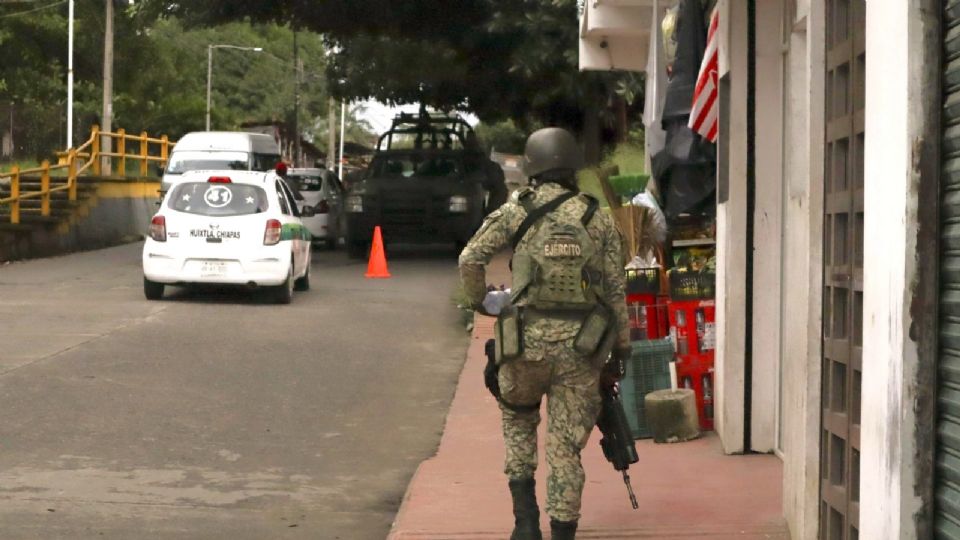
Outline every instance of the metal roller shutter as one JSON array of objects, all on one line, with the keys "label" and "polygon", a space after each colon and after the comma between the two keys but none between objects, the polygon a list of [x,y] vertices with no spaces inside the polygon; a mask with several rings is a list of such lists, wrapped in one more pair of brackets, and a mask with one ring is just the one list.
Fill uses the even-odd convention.
[{"label": "metal roller shutter", "polygon": [[944,69],[943,78],[944,104],[942,114],[943,129],[941,191],[941,274],[939,378],[937,432],[935,537],[941,539],[960,539],[960,1],[946,2],[943,21],[944,29]]}]

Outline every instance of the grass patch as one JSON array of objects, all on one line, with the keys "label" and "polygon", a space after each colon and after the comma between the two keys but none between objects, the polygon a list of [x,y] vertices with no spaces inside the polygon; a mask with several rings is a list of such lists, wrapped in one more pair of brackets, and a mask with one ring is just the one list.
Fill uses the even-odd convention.
[{"label": "grass patch", "polygon": [[620,174],[643,173],[645,169],[645,152],[643,144],[631,143],[621,143],[602,160],[599,166],[581,170],[578,174],[578,182],[581,190],[598,198],[603,206],[608,206],[596,173],[600,168],[616,164],[620,170]]},{"label": "grass patch", "polygon": [[33,160],[18,160],[16,161],[0,161],[0,171],[7,172],[11,170],[14,165],[18,165],[21,170],[35,168],[39,168],[41,163]]}]

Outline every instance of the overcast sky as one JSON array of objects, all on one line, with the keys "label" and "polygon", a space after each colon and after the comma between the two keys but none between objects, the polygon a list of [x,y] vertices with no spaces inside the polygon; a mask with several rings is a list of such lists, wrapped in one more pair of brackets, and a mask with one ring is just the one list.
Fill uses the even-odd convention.
[{"label": "overcast sky", "polygon": [[[393,117],[400,112],[418,113],[419,109],[419,105],[413,104],[400,107],[391,107],[375,101],[367,101],[362,104],[366,107],[366,114],[362,115],[368,121],[379,135],[389,129]],[[472,125],[476,125],[479,121],[474,115],[470,114],[460,113],[467,122]]]}]

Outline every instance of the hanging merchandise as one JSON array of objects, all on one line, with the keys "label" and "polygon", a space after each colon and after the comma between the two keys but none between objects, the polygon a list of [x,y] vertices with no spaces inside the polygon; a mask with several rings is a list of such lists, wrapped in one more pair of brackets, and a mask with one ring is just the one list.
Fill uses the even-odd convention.
[{"label": "hanging merchandise", "polygon": [[703,17],[703,7],[700,0],[682,0],[678,7],[676,26],[672,39],[677,43],[676,57],[673,61],[670,80],[667,87],[662,122],[666,135],[665,148],[652,157],[652,172],[658,183],[665,214],[671,220],[683,213],[715,215],[716,145],[705,140],[688,127],[707,37]]},{"label": "hanging merchandise", "polygon": [[666,67],[668,75],[672,73],[672,66],[677,54],[677,48],[676,31],[679,6],[675,6],[666,10],[661,26]]},{"label": "hanging merchandise", "polygon": [[646,69],[643,120],[645,131],[644,142],[647,156],[653,156],[662,150],[665,145],[665,133],[661,125],[662,110],[664,105],[667,80],[665,49],[661,38],[662,34],[660,21],[653,19],[651,33],[651,45],[649,49]]},{"label": "hanging merchandise", "polygon": [[648,209],[647,218],[644,222],[643,242],[648,248],[652,249],[657,246],[662,246],[667,238],[667,223],[664,214],[655,198],[648,190],[637,195],[631,200],[631,204],[634,206]]}]

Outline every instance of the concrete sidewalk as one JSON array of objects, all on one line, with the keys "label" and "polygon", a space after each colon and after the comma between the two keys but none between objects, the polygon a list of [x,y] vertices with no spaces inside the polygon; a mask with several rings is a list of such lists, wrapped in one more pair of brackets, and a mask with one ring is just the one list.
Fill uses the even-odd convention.
[{"label": "concrete sidewalk", "polygon": [[[599,433],[596,429],[582,456],[587,478],[578,538],[761,539],[790,539],[781,514],[781,460],[769,455],[723,456],[718,438],[712,433],[698,440],[681,444],[657,445],[648,440],[636,442],[641,461],[629,470],[640,505],[639,511],[631,509],[622,478],[603,457],[599,444]],[[504,454],[498,406],[482,384],[482,372],[485,362],[483,343],[492,336],[492,318],[478,316],[467,357],[437,455],[421,464],[410,484],[388,539],[397,540],[434,539],[508,539],[513,523],[507,481],[502,472]],[[543,431],[546,416],[544,412],[540,436],[541,464],[537,472],[538,498],[543,509],[547,469],[543,462]],[[542,512],[542,530],[549,531],[548,517]]]}]

